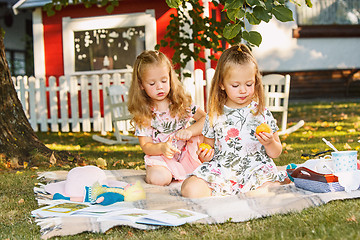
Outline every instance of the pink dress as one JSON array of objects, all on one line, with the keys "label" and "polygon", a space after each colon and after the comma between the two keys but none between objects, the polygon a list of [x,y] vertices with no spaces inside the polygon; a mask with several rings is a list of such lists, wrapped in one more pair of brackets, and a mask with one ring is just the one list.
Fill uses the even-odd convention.
[{"label": "pink dress", "polygon": [[[145,162],[145,166],[154,166],[154,165],[166,167],[172,173],[174,180],[184,180],[187,174],[192,173],[194,169],[198,167],[201,163],[196,152],[198,147],[197,142],[200,136],[196,136],[186,141],[178,140],[173,140],[173,144],[182,152],[179,154],[177,153],[171,160],[161,155],[151,156],[146,154],[144,158]],[[189,126],[190,122],[189,122],[195,113],[198,107],[192,104],[188,111],[189,115],[182,119],[171,117],[169,109],[165,112],[153,111],[154,117],[151,122],[151,126],[140,128],[136,125],[135,132],[135,136],[141,136],[152,137],[154,143],[166,142],[170,136],[174,136],[176,132]]]}]

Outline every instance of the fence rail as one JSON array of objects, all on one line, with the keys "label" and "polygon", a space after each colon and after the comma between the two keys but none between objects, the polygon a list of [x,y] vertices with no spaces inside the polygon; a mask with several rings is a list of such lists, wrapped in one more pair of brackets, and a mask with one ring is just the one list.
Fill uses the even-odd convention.
[{"label": "fence rail", "polygon": [[[26,115],[34,131],[69,132],[106,132],[113,131],[111,116],[106,97],[105,88],[113,84],[124,84],[129,87],[131,80],[131,70],[127,72],[110,74],[94,75],[68,76],[62,76],[58,78],[52,76],[47,79],[23,76],[13,77],[14,85]],[[207,69],[205,80],[203,70],[197,69],[194,73],[192,78],[186,78],[183,82],[186,91],[190,93],[195,103],[205,110],[206,93],[209,88],[211,79],[214,73],[214,69]],[[123,122],[121,131],[126,132],[132,129],[128,120]]]}]

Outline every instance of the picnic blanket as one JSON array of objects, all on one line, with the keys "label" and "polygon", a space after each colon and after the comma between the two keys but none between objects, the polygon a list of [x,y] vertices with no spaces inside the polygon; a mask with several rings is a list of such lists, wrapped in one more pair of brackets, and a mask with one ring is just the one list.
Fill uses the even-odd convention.
[{"label": "picnic blanket", "polygon": [[[152,210],[159,209],[165,210],[186,209],[209,215],[207,217],[194,222],[196,223],[211,224],[229,222],[243,222],[251,219],[260,218],[276,214],[283,214],[302,210],[309,207],[319,206],[333,200],[360,198],[360,190],[349,192],[314,193],[297,188],[294,184],[283,185],[266,189],[260,189],[246,193],[233,196],[216,197],[212,197],[197,199],[191,199],[182,197],[180,192],[181,182],[174,182],[168,186],[163,187],[148,184],[144,182],[145,171],[141,170],[123,169],[118,170],[105,170],[107,178],[132,183],[139,180],[146,191],[146,199],[133,202],[125,202],[115,203],[124,207],[146,209]],[[41,234],[43,239],[47,239],[56,236],[74,235],[85,231],[103,233],[114,226],[127,225],[141,229],[155,229],[156,227],[149,225],[139,224],[122,221],[97,221],[96,217],[54,217],[56,218],[34,219],[41,228]],[[67,175],[67,171],[55,171],[51,172],[43,172],[38,174],[42,183],[34,188],[35,196],[39,205],[47,205],[54,203],[50,195],[44,191],[44,184],[59,181],[65,180]]]}]

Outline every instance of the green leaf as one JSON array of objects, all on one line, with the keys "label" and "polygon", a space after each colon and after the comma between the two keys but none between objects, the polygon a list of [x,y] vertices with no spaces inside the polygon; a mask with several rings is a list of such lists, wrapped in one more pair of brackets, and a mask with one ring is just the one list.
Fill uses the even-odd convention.
[{"label": "green leaf", "polygon": [[258,6],[256,6],[253,11],[254,16],[258,19],[261,20],[266,21],[264,22],[269,22],[272,17],[272,16],[271,12],[267,11],[262,7]]},{"label": "green leaf", "polygon": [[280,5],[276,6],[275,6],[272,11],[273,15],[280,21],[283,22],[292,21],[294,20],[293,17],[292,11],[284,6]]},{"label": "green leaf", "polygon": [[167,5],[171,8],[178,8],[181,4],[182,1],[180,0],[166,0]]},{"label": "green leaf", "polygon": [[237,9],[239,8],[243,5],[243,1],[241,0],[226,0],[226,2],[224,8],[225,9]]},{"label": "green leaf", "polygon": [[193,75],[191,73],[185,72],[183,74],[184,77],[191,77]]},{"label": "green leaf", "polygon": [[311,7],[313,6],[311,0],[305,0],[306,4],[309,8],[313,8]]},{"label": "green leaf", "polygon": [[265,7],[265,3],[263,1],[259,0],[247,0],[245,1],[249,4],[247,5],[254,6],[258,6]]},{"label": "green leaf", "polygon": [[62,9],[62,5],[55,5],[55,10],[60,11]]},{"label": "green leaf", "polygon": [[114,8],[114,6],[112,5],[110,5],[106,7],[106,12],[110,14],[111,13],[113,12]]},{"label": "green leaf", "polygon": [[164,40],[160,40],[160,44],[162,47],[166,47],[168,44],[168,42]]},{"label": "green leaf", "polygon": [[227,11],[227,15],[230,20],[235,22],[237,20],[235,19],[240,19],[244,17],[245,13],[246,12],[242,9],[230,9]]},{"label": "green leaf", "polygon": [[111,4],[114,6],[119,6],[119,1],[111,1]]},{"label": "green leaf", "polygon": [[248,20],[251,25],[257,25],[262,21],[258,19],[253,13],[247,12],[246,11],[246,15],[245,15],[247,20]]},{"label": "green leaf", "polygon": [[268,9],[266,10],[271,11],[273,7],[272,1],[266,1],[265,4],[265,9]]},{"label": "green leaf", "polygon": [[262,37],[261,34],[255,31],[249,31],[251,32],[243,31],[242,36],[244,40],[248,41],[248,42],[257,46],[259,46],[260,45],[262,41]]},{"label": "green leaf", "polygon": [[43,9],[47,14],[47,16],[54,16],[55,14],[55,12],[52,7],[53,7],[52,3],[48,3],[44,5]]},{"label": "green leaf", "polygon": [[238,24],[230,24],[226,25],[223,31],[223,36],[228,39],[231,39],[237,36],[241,31],[241,25],[237,23]]}]

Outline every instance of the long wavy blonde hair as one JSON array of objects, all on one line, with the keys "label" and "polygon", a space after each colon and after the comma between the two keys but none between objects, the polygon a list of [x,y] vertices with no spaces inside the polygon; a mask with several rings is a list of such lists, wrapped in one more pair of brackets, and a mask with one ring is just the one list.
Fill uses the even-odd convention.
[{"label": "long wavy blonde hair", "polygon": [[149,126],[153,117],[153,104],[151,99],[141,87],[142,81],[141,79],[147,68],[153,65],[162,65],[167,67],[169,71],[170,87],[170,91],[167,97],[171,103],[169,107],[171,116],[174,117],[184,118],[188,116],[192,100],[190,95],[185,93],[184,89],[175,72],[171,62],[164,54],[158,51],[146,50],[139,55],[136,60],[133,67],[132,82],[129,90],[128,101],[128,109],[133,117],[132,121],[140,127]]},{"label": "long wavy blonde hair", "polygon": [[224,78],[229,68],[237,64],[242,65],[248,63],[254,63],[256,70],[255,79],[255,83],[254,100],[258,102],[257,111],[256,109],[255,115],[257,115],[264,112],[265,107],[264,98],[264,91],[261,76],[257,62],[250,50],[246,45],[242,44],[238,44],[231,47],[223,52],[217,64],[214,76],[212,80],[210,91],[210,95],[208,103],[208,111],[210,122],[212,122],[213,117],[223,114],[223,109],[227,99],[227,95],[225,91],[220,88],[224,82]]}]

